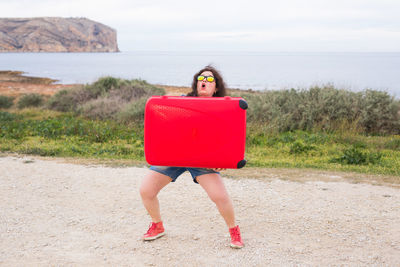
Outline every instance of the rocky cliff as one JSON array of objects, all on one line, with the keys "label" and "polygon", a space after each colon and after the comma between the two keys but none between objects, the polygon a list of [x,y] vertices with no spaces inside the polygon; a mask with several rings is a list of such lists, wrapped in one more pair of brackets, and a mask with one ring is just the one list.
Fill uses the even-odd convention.
[{"label": "rocky cliff", "polygon": [[85,18],[69,18],[48,17],[44,18],[0,18],[0,52],[119,52],[115,30],[105,25]]}]

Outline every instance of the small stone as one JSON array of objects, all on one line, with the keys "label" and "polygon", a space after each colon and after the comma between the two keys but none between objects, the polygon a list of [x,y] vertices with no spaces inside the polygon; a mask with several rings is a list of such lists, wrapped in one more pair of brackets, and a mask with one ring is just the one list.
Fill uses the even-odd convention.
[{"label": "small stone", "polygon": [[365,236],[363,236],[358,239],[360,240],[358,241],[363,242],[367,240],[367,237]]}]

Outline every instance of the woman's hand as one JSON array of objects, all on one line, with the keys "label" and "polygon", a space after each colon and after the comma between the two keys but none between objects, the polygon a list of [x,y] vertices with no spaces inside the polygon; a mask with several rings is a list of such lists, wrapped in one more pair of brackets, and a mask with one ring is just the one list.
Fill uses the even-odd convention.
[{"label": "woman's hand", "polygon": [[219,172],[225,170],[227,169],[225,168],[214,168],[211,170],[217,171],[215,172]]}]

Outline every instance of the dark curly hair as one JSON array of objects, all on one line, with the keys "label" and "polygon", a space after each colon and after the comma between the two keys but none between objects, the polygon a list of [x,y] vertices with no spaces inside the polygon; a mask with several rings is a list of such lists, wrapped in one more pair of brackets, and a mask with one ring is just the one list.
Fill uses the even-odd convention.
[{"label": "dark curly hair", "polygon": [[198,96],[197,87],[197,77],[203,73],[204,71],[208,71],[212,72],[215,79],[216,85],[216,93],[213,94],[213,97],[222,97],[226,95],[226,88],[225,84],[221,75],[217,69],[210,65],[208,65],[202,69],[193,76],[192,87],[192,91],[186,95],[189,96]]}]

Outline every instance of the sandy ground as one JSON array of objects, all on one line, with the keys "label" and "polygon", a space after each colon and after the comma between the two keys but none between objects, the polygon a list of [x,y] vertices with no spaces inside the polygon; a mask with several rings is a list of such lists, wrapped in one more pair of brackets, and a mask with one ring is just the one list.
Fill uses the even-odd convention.
[{"label": "sandy ground", "polygon": [[22,95],[34,93],[39,94],[51,96],[60,90],[74,87],[75,85],[52,84],[51,85],[37,84],[29,84],[13,82],[0,82],[0,95],[12,96],[17,98]]},{"label": "sandy ground", "polygon": [[216,208],[201,187],[193,183],[189,174],[184,174],[177,182],[166,187],[159,195],[167,235],[153,242],[143,242],[140,238],[148,228],[149,218],[141,203],[138,189],[141,181],[148,171],[146,168],[132,167],[121,168],[67,163],[61,159],[47,159],[24,157],[5,156],[0,158],[0,265],[9,266],[42,265],[81,265],[150,266],[254,266],[277,265],[323,266],[332,265],[361,266],[400,266],[400,188],[343,182],[308,181],[301,183],[274,178],[274,171],[263,173],[265,179],[223,179],[231,195],[246,246],[241,251],[229,248],[229,236],[225,225]]},{"label": "sandy ground", "polygon": [[33,93],[45,95],[50,96],[54,94],[60,90],[65,89],[71,88],[78,85],[68,84],[53,84],[57,81],[47,78],[25,76],[23,72],[15,71],[0,71],[0,95],[12,96],[16,98],[20,97],[21,95]]}]

